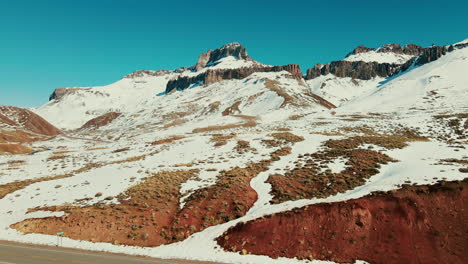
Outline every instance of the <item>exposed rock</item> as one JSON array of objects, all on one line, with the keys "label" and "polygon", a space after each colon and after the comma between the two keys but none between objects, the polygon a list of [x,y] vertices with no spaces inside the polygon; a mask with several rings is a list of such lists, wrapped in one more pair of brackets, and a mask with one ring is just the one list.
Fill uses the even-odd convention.
[{"label": "exposed rock", "polygon": [[378,76],[381,77],[387,77],[392,75],[400,69],[399,64],[381,63],[375,62],[353,61],[335,61],[328,64],[322,65],[318,64],[313,68],[308,69],[306,75],[306,79],[313,79],[321,75],[326,75],[330,73],[338,77],[349,77],[357,79],[368,80]]},{"label": "exposed rock", "polygon": [[88,90],[91,88],[77,87],[71,87],[69,88],[59,88],[55,89],[53,93],[49,96],[49,99],[50,101],[55,99],[57,100],[63,97],[64,95],[72,93],[76,91],[83,90]]},{"label": "exposed rock", "polygon": [[185,89],[195,84],[202,84],[207,85],[224,80],[237,79],[242,79],[247,77],[255,72],[274,72],[287,71],[292,74],[293,78],[302,79],[302,73],[298,64],[289,64],[289,65],[279,66],[246,67],[233,69],[224,69],[208,70],[196,76],[191,77],[185,76],[169,81],[166,87],[166,94],[174,90],[174,89],[181,90]]},{"label": "exposed rock", "polygon": [[447,50],[445,46],[431,46],[433,47],[425,48],[423,49],[422,53],[419,57],[416,62],[417,65],[422,65],[436,60],[442,56],[446,54]]},{"label": "exposed rock", "polygon": [[251,60],[251,59],[248,55],[246,48],[239,43],[235,42],[234,43],[230,43],[222,46],[221,48],[213,50],[209,50],[205,53],[202,53],[199,57],[196,65],[195,66],[195,70],[198,71],[202,69],[207,66],[215,65],[217,61],[221,59],[229,56],[233,56],[238,59]]},{"label": "exposed rock", "polygon": [[466,42],[464,43],[455,44],[454,46],[456,48],[463,48],[468,47],[468,42]]},{"label": "exposed rock", "polygon": [[371,48],[361,45],[356,48],[351,52],[346,55],[346,57],[357,54],[362,53],[370,52],[371,51],[375,51],[379,53],[392,53],[410,55],[416,56],[421,54],[423,48],[420,46],[413,44],[408,44],[403,47],[401,45],[397,44],[387,44],[377,49]]},{"label": "exposed rock", "polygon": [[362,45],[359,46],[352,51],[346,55],[346,57],[357,54],[362,53],[364,53],[375,50],[376,49],[366,47]]},{"label": "exposed rock", "polygon": [[126,78],[134,78],[148,76],[160,76],[171,73],[170,72],[170,71],[162,69],[160,70],[153,71],[151,70],[139,70],[125,76],[123,77]]},{"label": "exposed rock", "polygon": [[[338,77],[350,77],[356,79],[368,80],[378,76],[379,77],[388,77],[400,72],[407,70],[414,62],[417,65],[422,65],[426,63],[434,61],[446,54],[447,48],[443,46],[435,46],[424,48],[410,43],[403,48],[398,44],[387,44],[376,50],[376,52],[382,52],[386,53],[391,52],[399,54],[414,55],[415,57],[402,64],[397,64],[359,61],[334,61],[326,65],[317,64],[312,68],[308,69],[306,75],[307,80],[315,78],[322,75],[333,74]],[[360,46],[348,55],[366,52],[374,50],[363,46]]]},{"label": "exposed rock", "polygon": [[408,44],[404,47],[403,52],[404,54],[408,55],[412,55],[416,56],[421,54],[423,49],[422,47],[414,44]]},{"label": "exposed rock", "polygon": [[324,260],[340,263],[353,263],[358,260],[374,263],[465,263],[468,256],[466,249],[467,241],[465,232],[466,226],[466,203],[468,195],[467,188],[468,181],[466,179],[461,182],[443,182],[435,185],[405,186],[398,190],[374,193],[358,199],[332,203],[320,203],[267,216],[247,222],[242,222],[231,228],[216,239],[218,244],[226,250],[237,252],[247,251],[257,255],[265,255],[275,258],[281,257]]}]

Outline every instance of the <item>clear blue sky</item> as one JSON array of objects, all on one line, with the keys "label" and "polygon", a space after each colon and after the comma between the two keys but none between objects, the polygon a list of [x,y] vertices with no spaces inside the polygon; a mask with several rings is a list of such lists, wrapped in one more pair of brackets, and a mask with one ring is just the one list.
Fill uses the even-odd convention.
[{"label": "clear blue sky", "polygon": [[388,43],[413,43],[425,46],[433,44],[448,44],[468,38],[468,1],[406,1],[291,0],[287,1],[265,0],[218,0],[214,1],[192,0],[163,1],[101,0],[0,0],[0,105],[37,106],[47,102],[49,95],[56,87],[105,85],[116,81],[126,74],[139,69],[170,69],[193,65],[201,52],[218,47],[225,43],[236,41],[246,46],[251,57],[265,63],[279,65],[293,63],[300,64],[303,71],[317,63],[324,63],[340,59],[355,47],[362,44],[373,48]]}]

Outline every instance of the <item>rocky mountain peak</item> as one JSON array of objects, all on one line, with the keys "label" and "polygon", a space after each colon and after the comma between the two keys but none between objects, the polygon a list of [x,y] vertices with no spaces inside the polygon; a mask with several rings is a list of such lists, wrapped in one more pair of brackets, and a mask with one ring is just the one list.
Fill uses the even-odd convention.
[{"label": "rocky mountain peak", "polygon": [[219,48],[214,50],[209,50],[206,52],[201,54],[198,59],[197,63],[195,66],[195,70],[198,71],[202,69],[207,66],[216,65],[218,61],[226,57],[231,56],[235,57],[236,59],[243,60],[252,60],[248,55],[246,48],[238,42],[234,42],[226,44]]},{"label": "rocky mountain peak", "polygon": [[356,48],[346,55],[346,57],[350,57],[349,56],[361,53],[365,53],[376,49],[365,47],[367,46],[361,45],[357,47]]},{"label": "rocky mountain peak", "polygon": [[346,55],[346,57],[350,57],[350,56],[362,53],[374,52],[381,53],[389,53],[402,54],[416,56],[421,54],[422,52],[422,47],[414,44],[408,44],[403,47],[399,44],[393,43],[389,44],[386,44],[378,48],[369,48],[365,46],[361,45],[357,47],[352,51]]}]

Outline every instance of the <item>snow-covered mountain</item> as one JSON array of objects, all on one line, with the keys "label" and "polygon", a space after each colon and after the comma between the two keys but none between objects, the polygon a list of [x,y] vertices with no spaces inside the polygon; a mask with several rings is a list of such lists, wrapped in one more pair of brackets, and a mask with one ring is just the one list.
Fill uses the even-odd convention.
[{"label": "snow-covered mountain", "polygon": [[[219,117],[226,109],[235,105],[237,114],[258,115],[286,106],[291,107],[296,106],[326,108],[330,105],[321,106],[321,99],[311,94],[303,79],[298,65],[272,66],[256,62],[248,56],[245,47],[236,42],[225,45],[218,49],[201,54],[196,65],[171,71],[164,70],[154,71],[137,71],[110,85],[99,87],[84,87],[62,88],[56,89],[50,97],[51,101],[47,104],[34,110],[39,114],[63,129],[77,129],[89,120],[111,112],[123,113],[122,119],[136,113],[159,117],[189,108],[191,113],[199,116],[208,112]],[[155,105],[161,110],[154,115]],[[197,103],[192,101],[196,98],[204,98]],[[174,91],[186,89],[183,93],[179,94]]]},{"label": "snow-covered mountain", "polygon": [[316,65],[304,74],[297,64],[274,66],[255,61],[240,43],[231,43],[201,54],[194,65],[173,70],[138,70],[107,86],[58,88],[53,92],[48,103],[30,112],[21,108],[0,107],[0,132],[16,133],[20,131],[43,136],[28,143],[28,154],[0,155],[0,237],[7,240],[54,245],[57,229],[65,232],[63,246],[166,258],[175,258],[232,263],[463,263],[467,258],[464,214],[467,194],[468,78],[468,40],[446,46],[387,45],[377,48],[357,47],[342,60]]}]

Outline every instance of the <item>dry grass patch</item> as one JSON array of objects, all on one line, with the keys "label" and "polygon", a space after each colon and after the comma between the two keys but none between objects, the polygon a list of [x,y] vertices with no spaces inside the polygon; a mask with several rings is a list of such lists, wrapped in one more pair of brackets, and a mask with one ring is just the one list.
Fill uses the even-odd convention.
[{"label": "dry grass patch", "polygon": [[402,148],[406,147],[408,145],[407,142],[418,141],[428,141],[426,138],[411,134],[400,134],[398,135],[386,135],[364,136],[355,136],[350,138],[344,139],[334,139],[328,140],[324,145],[330,148],[341,149],[354,149],[364,144],[368,144],[377,145],[381,147],[389,149]]},{"label": "dry grass patch", "polygon": [[277,140],[279,140],[286,143],[295,143],[299,142],[304,141],[304,138],[302,136],[298,136],[290,132],[278,132],[276,133],[272,133],[271,136]]},{"label": "dry grass patch", "polygon": [[20,144],[8,144],[0,143],[0,155],[7,155],[11,154],[15,155],[22,154],[26,154],[30,153],[34,151],[33,149],[26,146],[24,146]]},{"label": "dry grass patch", "polygon": [[327,136],[342,136],[346,135],[340,132],[334,131],[316,131],[314,132],[310,132],[310,134],[324,135]]},{"label": "dry grass patch", "polygon": [[42,140],[46,139],[48,137],[33,134],[18,130],[0,130],[0,143],[16,142],[17,143],[27,143],[35,141]]},{"label": "dry grass patch", "polygon": [[108,149],[104,147],[96,147],[94,148],[88,148],[84,150],[86,151],[90,151],[101,150]]},{"label": "dry grass patch", "polygon": [[55,180],[70,177],[73,175],[71,174],[65,174],[61,175],[48,177],[44,177],[35,179],[21,181],[17,181],[1,185],[0,186],[0,199],[4,198],[5,196],[18,190],[22,189],[31,184],[37,183],[38,182]]},{"label": "dry grass patch", "polygon": [[342,127],[338,129],[340,130],[349,133],[361,133],[367,135],[376,135],[379,133],[375,132],[372,128],[370,128],[360,126],[356,127]]},{"label": "dry grass patch", "polygon": [[232,105],[224,110],[222,113],[223,116],[236,114],[240,114],[241,112],[239,108],[239,106],[241,103],[241,101],[237,101]]},{"label": "dry grass patch", "polygon": [[304,117],[305,116],[307,115],[303,114],[301,115],[292,115],[288,117],[288,120],[294,120],[292,121],[297,120],[298,120]]},{"label": "dry grass patch", "polygon": [[285,92],[279,85],[280,84],[279,82],[275,80],[265,79],[265,87],[274,92],[279,96],[283,98],[284,100],[280,107],[281,108],[289,104],[293,104],[294,98]]},{"label": "dry grass patch", "polygon": [[270,154],[270,158],[254,163],[250,163],[244,168],[237,167],[226,171],[220,171],[216,183],[208,187],[200,189],[196,191],[186,199],[184,208],[178,213],[172,229],[176,234],[176,241],[183,240],[195,232],[203,230],[208,227],[226,222],[244,216],[257,199],[257,193],[250,187],[250,180],[260,173],[267,170],[269,165],[275,160],[279,160],[281,156],[290,154],[291,147],[285,147]]},{"label": "dry grass patch", "polygon": [[217,146],[215,147],[226,145],[229,140],[230,140],[237,136],[236,135],[235,133],[232,133],[227,135],[219,134],[213,134],[212,133],[210,141],[215,142],[214,146]]},{"label": "dry grass patch", "polygon": [[[35,208],[29,211],[47,210],[52,211],[64,211],[69,215],[62,217],[53,217],[29,219],[10,226],[24,233],[37,233],[53,235],[58,230],[63,230],[66,236],[73,239],[90,241],[139,246],[156,246],[175,242],[177,234],[172,227],[176,220],[176,215],[179,210],[180,185],[198,174],[198,170],[161,172],[148,176],[140,183],[130,188],[122,194],[117,196],[118,204],[109,205],[101,203],[83,207],[77,206],[58,206]],[[96,197],[102,197],[102,193],[97,193]]]},{"label": "dry grass patch", "polygon": [[[295,163],[296,167],[283,175],[279,174],[271,175],[267,181],[271,184],[273,197],[272,203],[279,203],[292,200],[319,198],[323,198],[353,189],[361,185],[365,184],[366,179],[378,173],[381,165],[386,163],[396,161],[385,154],[369,149],[360,149],[359,147],[364,144],[368,144],[377,145],[388,149],[401,148],[407,146],[407,141],[425,141],[426,139],[418,136],[412,132],[404,131],[397,135],[356,136],[343,139],[330,139],[324,143],[325,149],[316,153],[300,155]],[[337,159],[341,159],[345,161],[345,169],[340,172],[332,172],[327,165],[333,162]]]},{"label": "dry grass patch", "polygon": [[181,139],[186,138],[183,136],[173,136],[171,137],[155,141],[150,144],[153,145],[159,145],[163,144],[172,143]]},{"label": "dry grass patch", "polygon": [[64,159],[70,157],[67,155],[51,155],[53,156],[49,156],[47,159],[47,161],[63,160]]},{"label": "dry grass patch", "polygon": [[167,124],[163,125],[164,130],[165,129],[184,124],[188,121],[184,119],[177,119]]},{"label": "dry grass patch", "polygon": [[246,121],[239,123],[231,124],[215,126],[210,126],[202,128],[197,128],[192,131],[192,133],[202,133],[216,131],[222,130],[239,128],[244,127],[242,128],[250,127],[254,127],[257,125],[256,120],[255,122],[256,117],[243,115],[233,115],[234,117],[238,117],[243,119]]},{"label": "dry grass patch", "polygon": [[112,153],[117,153],[124,152],[130,150],[130,148],[128,147],[124,147],[126,148],[115,149],[117,150],[112,151]]}]

